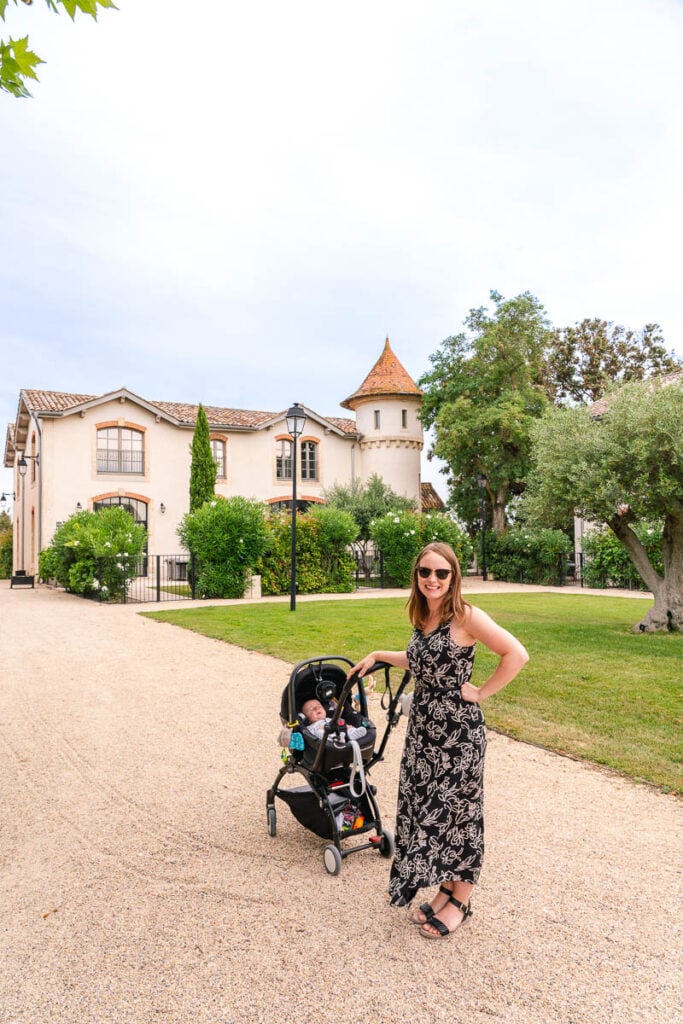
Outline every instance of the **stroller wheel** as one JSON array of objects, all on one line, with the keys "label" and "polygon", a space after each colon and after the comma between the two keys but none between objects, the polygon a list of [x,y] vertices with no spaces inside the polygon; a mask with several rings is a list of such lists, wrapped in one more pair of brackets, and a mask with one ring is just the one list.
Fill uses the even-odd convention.
[{"label": "stroller wheel", "polygon": [[338,875],[341,870],[343,861],[342,856],[336,846],[330,844],[325,847],[324,854],[324,864],[327,872],[333,875]]},{"label": "stroller wheel", "polygon": [[274,807],[267,807],[267,820],[269,835],[273,838],[276,834],[276,811]]},{"label": "stroller wheel", "polygon": [[391,858],[394,856],[395,848],[394,838],[392,833],[384,829],[381,834],[381,840],[379,846],[379,851],[382,857],[387,858]]}]

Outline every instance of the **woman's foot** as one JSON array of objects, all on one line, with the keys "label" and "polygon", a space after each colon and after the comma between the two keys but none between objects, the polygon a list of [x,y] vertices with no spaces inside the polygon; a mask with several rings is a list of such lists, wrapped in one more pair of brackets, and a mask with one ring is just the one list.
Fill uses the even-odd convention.
[{"label": "woman's foot", "polygon": [[446,938],[461,925],[465,922],[472,912],[468,904],[464,904],[451,895],[443,909],[425,921],[420,930],[423,937],[434,939]]},{"label": "woman's foot", "polygon": [[452,891],[449,885],[445,883],[440,886],[438,891],[429,904],[425,903],[422,904],[411,912],[411,919],[415,924],[422,925],[426,924],[434,915],[440,913],[447,905],[452,895]]}]

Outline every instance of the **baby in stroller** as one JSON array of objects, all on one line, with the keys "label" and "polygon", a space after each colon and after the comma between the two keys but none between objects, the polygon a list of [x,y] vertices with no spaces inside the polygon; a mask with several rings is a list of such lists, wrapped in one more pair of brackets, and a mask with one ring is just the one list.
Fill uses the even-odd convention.
[{"label": "baby in stroller", "polygon": [[[323,739],[326,726],[330,723],[331,719],[321,702],[314,698],[310,698],[302,704],[301,712],[305,719],[304,732],[319,740]],[[366,727],[362,725],[358,726],[348,724],[343,718],[337,722],[339,736],[344,736],[346,741],[356,740],[364,737],[367,733]]]}]

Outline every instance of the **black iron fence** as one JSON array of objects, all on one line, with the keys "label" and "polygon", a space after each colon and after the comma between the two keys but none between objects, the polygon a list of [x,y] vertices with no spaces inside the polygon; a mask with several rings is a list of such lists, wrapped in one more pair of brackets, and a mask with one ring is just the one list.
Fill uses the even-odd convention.
[{"label": "black iron fence", "polygon": [[123,599],[124,603],[162,602],[194,599],[196,594],[196,584],[198,576],[198,563],[196,557],[187,553],[161,555],[147,555],[139,567],[139,573],[129,581]]},{"label": "black iron fence", "polygon": [[197,557],[187,553],[163,555],[152,555],[145,553],[135,566],[116,564],[117,572],[113,572],[111,560],[96,567],[95,587],[84,595],[92,599],[114,603],[139,603],[190,600],[195,597],[199,568]]}]

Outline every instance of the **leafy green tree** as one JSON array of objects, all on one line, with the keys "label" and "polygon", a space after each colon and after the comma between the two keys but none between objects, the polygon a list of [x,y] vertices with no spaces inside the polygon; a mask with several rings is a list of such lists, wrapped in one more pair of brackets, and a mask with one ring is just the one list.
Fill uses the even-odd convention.
[{"label": "leafy green tree", "polygon": [[183,547],[199,559],[199,571],[196,588],[199,597],[241,598],[244,594],[249,576],[259,561],[265,549],[267,540],[264,518],[264,505],[241,497],[224,498],[216,496],[182,518],[177,531]]},{"label": "leafy green tree", "polygon": [[[296,584],[298,593],[345,593],[353,591],[355,584],[355,562],[349,548],[356,536],[358,529],[349,512],[329,506],[316,506],[305,513],[297,513],[296,556]],[[291,581],[291,512],[275,511],[266,518],[268,544],[258,568],[262,578],[262,590],[265,595],[289,593]]]},{"label": "leafy green tree", "polygon": [[95,512],[84,510],[72,516],[57,529],[49,546],[41,551],[39,557],[39,572],[42,579],[55,579],[57,583],[73,593],[98,596],[102,600],[118,600],[122,598],[129,582],[136,575],[138,563],[144,549],[146,534],[144,527],[135,523],[133,516],[121,506],[112,506]]},{"label": "leafy green tree", "polygon": [[190,512],[194,512],[214,497],[217,468],[212,455],[209,426],[204,407],[199,403],[197,417],[191,448],[190,495]]},{"label": "leafy green tree", "polygon": [[4,511],[0,513],[0,579],[6,579],[11,576],[13,567],[13,534],[12,521],[9,515]]},{"label": "leafy green tree", "polygon": [[404,511],[415,510],[415,503],[409,498],[396,494],[390,486],[377,474],[373,474],[366,483],[355,479],[351,484],[337,484],[325,491],[323,496],[329,506],[346,511],[352,516],[359,529],[354,545],[362,564],[368,573],[371,568],[371,560],[368,556],[371,537],[371,526],[374,521],[385,515],[390,511],[399,513]]},{"label": "leafy green tree", "polygon": [[398,587],[410,587],[412,570],[415,559],[425,545],[435,541],[449,543],[455,552],[464,572],[472,557],[472,546],[466,534],[450,515],[439,513],[418,513],[407,511],[403,512],[390,512],[373,522],[371,529],[372,538],[378,549],[383,553],[385,570],[391,582]]},{"label": "leafy green tree", "polygon": [[[26,79],[37,80],[36,67],[44,61],[28,48],[29,44],[28,36],[17,39],[0,40],[0,91],[5,91],[17,97],[27,97],[31,96],[26,85]],[[63,7],[73,21],[78,10],[97,19],[98,8],[116,8],[112,0],[45,0],[49,9],[56,13]],[[0,17],[4,22],[9,0],[0,0]],[[24,5],[30,6],[34,0],[20,0]],[[18,5],[18,0],[13,0],[14,5]]]},{"label": "leafy green tree", "polygon": [[464,322],[467,330],[445,340],[431,359],[433,369],[418,382],[424,393],[421,417],[425,426],[434,430],[435,440],[432,453],[447,463],[449,473],[450,505],[472,530],[479,519],[477,480],[479,475],[486,477],[486,491],[493,531],[500,532],[506,529],[508,505],[511,499],[523,491],[529,466],[531,426],[548,408],[545,354],[549,339],[549,324],[542,304],[528,292],[507,300],[493,290],[490,295],[494,308],[491,314],[485,306],[470,311]]},{"label": "leafy green tree", "polygon": [[574,326],[553,330],[550,337],[547,355],[549,385],[555,401],[592,402],[598,400],[607,389],[615,384],[640,380],[677,369],[681,364],[673,352],[667,352],[659,324],[647,324],[640,330],[634,330],[600,319],[585,319]]},{"label": "leafy green tree", "polygon": [[[610,396],[605,413],[598,418],[586,407],[556,408],[533,426],[532,470],[523,500],[523,512],[532,524],[561,527],[574,512],[590,522],[606,524],[624,546],[645,585],[654,595],[654,603],[636,628],[645,631],[683,628],[683,383],[666,383],[657,380],[628,384]],[[634,527],[645,520],[661,522],[663,572],[658,572]]]}]

